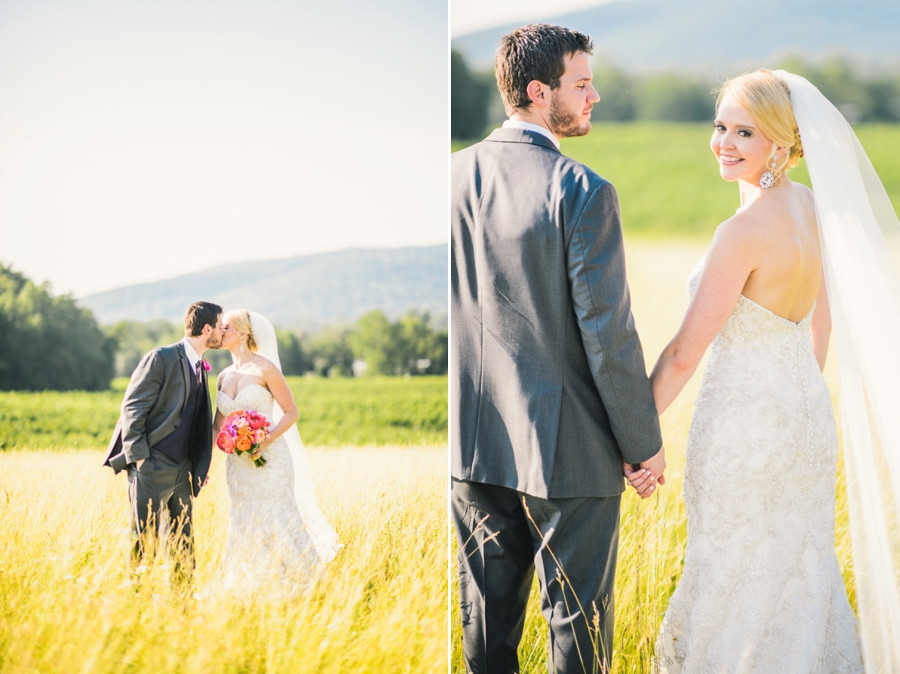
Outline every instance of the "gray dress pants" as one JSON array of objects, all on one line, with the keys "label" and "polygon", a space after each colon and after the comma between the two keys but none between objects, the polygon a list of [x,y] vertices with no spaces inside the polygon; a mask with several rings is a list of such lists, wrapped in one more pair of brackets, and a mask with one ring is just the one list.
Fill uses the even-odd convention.
[{"label": "gray dress pants", "polygon": [[453,479],[451,498],[453,516],[458,536],[460,597],[466,666],[468,674],[513,674],[519,671],[517,651],[524,624],[526,607],[536,569],[539,578],[543,614],[549,625],[549,670],[559,674],[608,671],[612,658],[613,615],[613,592],[618,540],[618,528],[621,497],[541,499],[502,487]]},{"label": "gray dress pants", "polygon": [[138,564],[149,551],[148,546],[151,538],[160,541],[168,539],[175,558],[175,578],[181,581],[190,580],[194,567],[192,520],[192,499],[190,478],[191,460],[189,454],[177,462],[164,453],[151,448],[149,457],[136,469],[132,466],[128,470],[131,524],[136,540],[133,550],[133,558]]}]

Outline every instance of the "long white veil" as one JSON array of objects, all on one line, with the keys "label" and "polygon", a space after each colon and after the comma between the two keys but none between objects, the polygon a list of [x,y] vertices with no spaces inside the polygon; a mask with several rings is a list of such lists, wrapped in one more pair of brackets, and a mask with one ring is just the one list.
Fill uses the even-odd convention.
[{"label": "long white veil", "polygon": [[[296,423],[282,435],[289,447],[294,469],[294,490],[296,501],[308,533],[319,556],[324,563],[332,560],[342,546],[338,541],[337,534],[321,512],[315,494],[308,463]],[[259,313],[250,312],[251,329],[257,346],[257,353],[271,361],[281,370],[281,365],[278,351],[276,333],[271,323]],[[273,427],[281,418],[284,412],[275,401],[273,416]]]},{"label": "long white veil", "polygon": [[886,192],[854,132],[838,110],[807,79],[782,71],[775,72],[788,86],[814,193],[840,378],[840,408],[858,610],[866,671],[900,673],[900,594],[897,589],[900,566],[900,295],[896,259],[900,249],[900,225]]}]

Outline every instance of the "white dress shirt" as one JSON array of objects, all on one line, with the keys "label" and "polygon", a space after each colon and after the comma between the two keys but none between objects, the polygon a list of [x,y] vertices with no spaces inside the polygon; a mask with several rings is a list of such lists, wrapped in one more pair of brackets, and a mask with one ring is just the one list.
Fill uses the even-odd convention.
[{"label": "white dress shirt", "polygon": [[542,134],[553,142],[556,148],[560,150],[560,144],[558,139],[545,127],[528,122],[508,119],[502,124],[503,128],[513,128],[531,131]]},{"label": "white dress shirt", "polygon": [[192,372],[196,375],[197,369],[197,363],[201,360],[201,356],[198,355],[186,337],[181,341],[184,345],[186,355],[190,363]]}]

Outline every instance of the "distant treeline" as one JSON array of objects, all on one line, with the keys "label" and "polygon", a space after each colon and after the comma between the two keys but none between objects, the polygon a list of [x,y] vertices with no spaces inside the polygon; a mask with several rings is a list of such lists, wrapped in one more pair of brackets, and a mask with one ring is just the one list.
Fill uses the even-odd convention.
[{"label": "distant treeline", "polygon": [[[0,390],[107,390],[114,376],[130,376],[143,354],[158,346],[176,342],[184,336],[183,327],[163,321],[138,322],[124,321],[105,328],[99,326],[90,310],[78,307],[71,295],[53,296],[47,284],[37,285],[20,273],[0,264]],[[411,310],[397,321],[392,321],[379,309],[364,315],[352,326],[330,328],[312,335],[278,330],[279,353],[285,374],[331,376],[446,374],[448,361],[448,330],[434,328],[429,314]],[[208,351],[206,357],[217,371],[231,363],[228,351]]]},{"label": "distant treeline", "polygon": [[[279,356],[284,374],[295,375],[339,376],[445,374],[448,366],[448,330],[432,328],[430,314],[412,310],[397,321],[392,321],[379,309],[364,314],[353,326],[336,326],[311,334],[277,329]],[[160,320],[146,322],[122,321],[108,328],[106,333],[116,342],[115,363],[115,376],[130,376],[143,354],[158,346],[175,342],[183,338],[183,327]],[[232,363],[229,351],[206,351],[205,355],[215,373]]]},{"label": "distant treeline", "polygon": [[[645,120],[687,122],[711,120],[714,114],[715,95],[711,92],[721,84],[674,73],[638,76],[595,59],[593,84],[603,99],[594,109],[592,119],[596,121],[624,121]],[[838,107],[851,123],[870,122],[900,123],[900,73],[863,77],[845,60],[837,58],[817,66],[796,57],[786,59],[775,66],[803,76],[815,85]],[[451,135],[454,140],[468,140],[482,137],[490,127],[499,124],[505,117],[492,71],[472,71],[458,52],[451,51]]]},{"label": "distant treeline", "polygon": [[37,285],[23,275],[4,265],[0,265],[0,390],[103,390],[109,387],[112,376],[116,342],[103,333],[90,311],[78,307],[72,297],[67,295],[52,297],[47,284]]}]

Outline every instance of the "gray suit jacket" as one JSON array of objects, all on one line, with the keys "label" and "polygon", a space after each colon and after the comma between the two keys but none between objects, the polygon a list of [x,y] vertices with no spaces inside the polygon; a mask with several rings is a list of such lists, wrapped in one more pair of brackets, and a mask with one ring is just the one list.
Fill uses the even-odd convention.
[{"label": "gray suit jacket", "polygon": [[654,456],[662,445],[656,409],[631,311],[617,197],[612,185],[582,164],[562,155],[548,138],[524,130],[498,129],[482,142],[454,154],[451,161],[451,400],[451,471],[454,478],[508,487],[540,498],[610,496],[623,492],[622,459],[635,464]]},{"label": "gray suit jacket", "polygon": [[[179,343],[157,348],[145,354],[132,375],[123,400],[120,417],[113,434],[104,464],[110,466],[117,473],[139,460],[148,458],[152,447],[175,430],[181,422],[190,389],[189,377],[195,376],[191,369],[183,344]],[[190,449],[193,493],[197,494],[208,473],[212,449],[212,421],[206,373],[202,374],[200,408],[194,424]]]}]

